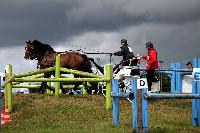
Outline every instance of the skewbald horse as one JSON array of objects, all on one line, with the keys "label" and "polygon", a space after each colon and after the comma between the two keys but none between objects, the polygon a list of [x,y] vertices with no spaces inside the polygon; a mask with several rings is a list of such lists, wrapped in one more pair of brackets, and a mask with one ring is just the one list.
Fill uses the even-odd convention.
[{"label": "skewbald horse", "polygon": [[[25,42],[27,43],[27,44],[25,48],[25,55],[24,57],[25,59],[36,60],[38,61],[37,66],[37,68],[42,69],[49,68],[47,67],[52,67],[55,65],[55,61],[57,52],[49,45],[48,44],[44,44],[36,40],[35,40],[31,42],[30,40]],[[62,52],[64,53],[60,53],[60,67],[77,70],[80,71],[92,73],[92,66],[90,60],[87,56],[83,54],[79,54],[78,52]],[[46,82],[42,82],[42,83],[38,91],[38,92],[43,93],[44,93],[46,88],[50,89],[50,90],[54,91],[55,90],[48,86]],[[46,78],[50,77],[55,72],[48,72],[43,76]],[[74,91],[77,90],[78,86],[82,83],[78,82],[75,82]],[[61,86],[62,93],[66,93],[65,89]],[[90,94],[91,94],[91,88],[86,91]],[[74,75],[75,78],[81,77],[78,75]],[[70,94],[73,95],[73,93],[71,90]],[[96,92],[97,90],[97,88],[93,88],[95,89]]]}]

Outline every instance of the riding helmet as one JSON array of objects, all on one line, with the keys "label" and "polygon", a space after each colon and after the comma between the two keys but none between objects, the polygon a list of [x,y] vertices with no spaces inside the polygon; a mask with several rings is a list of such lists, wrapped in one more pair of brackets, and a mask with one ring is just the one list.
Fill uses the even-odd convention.
[{"label": "riding helmet", "polygon": [[153,48],[153,43],[151,42],[147,42],[146,45],[147,48]]},{"label": "riding helmet", "polygon": [[126,39],[122,39],[121,42],[122,43],[123,43],[127,44],[127,40]]}]

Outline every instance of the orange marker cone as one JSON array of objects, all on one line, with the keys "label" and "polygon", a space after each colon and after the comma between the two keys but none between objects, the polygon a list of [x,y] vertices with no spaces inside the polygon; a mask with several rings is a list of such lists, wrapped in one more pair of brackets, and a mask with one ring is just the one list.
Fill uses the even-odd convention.
[{"label": "orange marker cone", "polygon": [[8,109],[8,105],[6,105],[4,117],[4,121],[7,122],[11,122],[12,121],[10,117],[10,114]]},{"label": "orange marker cone", "polygon": [[5,113],[3,109],[1,112],[1,127],[3,127],[5,123],[5,121],[4,117]]},{"label": "orange marker cone", "polygon": [[1,112],[1,118],[4,118],[5,112],[3,109]]},{"label": "orange marker cone", "polygon": [[5,118],[1,118],[1,127],[4,127],[5,123]]}]

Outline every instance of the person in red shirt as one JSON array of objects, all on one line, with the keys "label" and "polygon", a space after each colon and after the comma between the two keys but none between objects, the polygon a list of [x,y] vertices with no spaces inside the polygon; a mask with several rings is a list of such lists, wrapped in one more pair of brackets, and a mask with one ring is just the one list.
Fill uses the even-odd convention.
[{"label": "person in red shirt", "polygon": [[147,43],[146,44],[146,48],[148,53],[147,56],[143,56],[140,58],[147,60],[146,65],[147,73],[146,78],[147,76],[148,90],[151,91],[152,82],[156,82],[158,80],[155,77],[155,69],[158,69],[159,67],[158,65],[157,52],[154,47],[153,44],[154,43],[149,42]]}]

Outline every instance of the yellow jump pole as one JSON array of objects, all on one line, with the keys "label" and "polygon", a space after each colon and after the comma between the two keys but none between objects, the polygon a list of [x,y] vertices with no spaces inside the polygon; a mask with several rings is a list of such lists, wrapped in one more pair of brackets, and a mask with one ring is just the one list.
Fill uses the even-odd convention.
[{"label": "yellow jump pole", "polygon": [[[60,78],[60,54],[59,54],[57,55],[56,56],[56,63],[55,76],[56,78]],[[59,95],[60,87],[60,82],[56,82],[55,85],[55,95],[58,96]]]},{"label": "yellow jump pole", "polygon": [[[7,103],[8,106],[8,109],[10,113],[12,110],[12,82],[8,82],[5,86],[5,95],[6,93],[5,98],[5,107]],[[8,64],[10,65],[7,65],[5,70],[6,72],[6,80],[9,80],[7,79],[11,78],[12,74],[12,65]]]},{"label": "yellow jump pole", "polygon": [[111,96],[110,96],[112,88],[112,75],[113,77],[112,72],[113,72],[112,65],[111,64],[107,64],[105,68],[106,72],[106,79],[110,80],[106,82],[106,109],[108,112],[111,108]]}]

